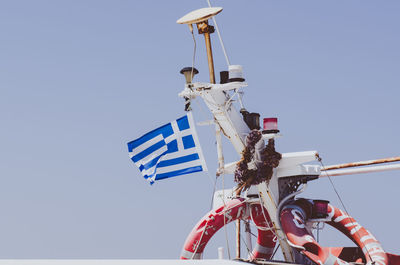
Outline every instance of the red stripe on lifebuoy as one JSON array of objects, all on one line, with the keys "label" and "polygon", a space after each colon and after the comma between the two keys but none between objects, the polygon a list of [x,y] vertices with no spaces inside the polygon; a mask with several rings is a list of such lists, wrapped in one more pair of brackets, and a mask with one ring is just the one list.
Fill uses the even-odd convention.
[{"label": "red stripe on lifebuoy", "polygon": [[[322,265],[344,265],[349,263],[339,258],[341,252],[333,253],[332,249],[320,246],[315,240],[311,232],[307,229],[306,224],[308,217],[305,210],[299,205],[291,204],[284,207],[280,214],[282,228],[286,235],[289,242],[294,246],[298,246],[299,251],[313,261]],[[341,210],[331,205],[328,205],[329,220],[328,224],[339,230],[352,240],[363,252],[367,263],[373,262],[377,265],[389,265],[387,256],[380,244],[370,232],[363,227],[351,217],[346,214]],[[355,262],[356,260],[349,260],[349,262]]]},{"label": "red stripe on lifebuoy", "polygon": [[270,259],[272,252],[264,250],[269,249],[273,249],[275,246],[274,235],[271,230],[266,231],[271,222],[266,210],[262,211],[260,204],[251,204],[245,201],[241,198],[237,198],[229,201],[223,206],[206,214],[195,226],[185,241],[181,255],[181,259],[201,259],[204,249],[208,242],[217,231],[225,225],[235,220],[252,218],[258,229],[257,245],[260,247],[254,249],[251,255],[252,258],[261,258]]}]

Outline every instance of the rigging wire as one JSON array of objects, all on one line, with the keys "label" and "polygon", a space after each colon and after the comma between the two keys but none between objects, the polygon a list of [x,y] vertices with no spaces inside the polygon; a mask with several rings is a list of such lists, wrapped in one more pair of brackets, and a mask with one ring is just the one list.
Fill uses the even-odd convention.
[{"label": "rigging wire", "polygon": [[[213,208],[214,198],[215,190],[216,192],[217,177],[216,178],[214,182],[213,193],[212,191],[211,197],[212,195],[211,199],[210,208],[210,212]],[[209,173],[207,174],[211,177]]]},{"label": "rigging wire", "polygon": [[[224,54],[227,65],[230,66],[230,62],[224,45],[219,29],[219,28],[216,21],[215,16],[212,17],[217,33],[217,34],[219,38],[220,43]],[[208,5],[210,8],[212,7],[210,1],[211,0],[206,0],[208,4]]]},{"label": "rigging wire", "polygon": [[272,260],[275,255],[277,251],[280,247],[280,244],[277,244],[277,246],[274,251],[270,259]]},{"label": "rigging wire", "polygon": [[191,34],[193,39],[194,45],[193,55],[192,62],[191,76],[191,80],[193,80],[194,67],[195,63],[196,50],[197,46],[195,36],[193,32],[193,30],[191,30]]},{"label": "rigging wire", "polygon": [[[218,25],[216,21],[215,17],[212,17],[213,20],[222,49],[228,66],[230,65],[230,62],[226,52],[226,50],[220,33]],[[193,75],[195,62],[196,50],[197,45],[193,30],[191,30],[192,38],[193,38],[194,46],[192,62],[191,77],[193,81]],[[224,226],[226,241],[229,260],[231,258],[229,244],[228,236],[226,226],[226,222],[225,215],[226,211],[224,211]],[[214,195],[216,188],[217,180],[218,176],[217,176],[213,184],[213,190],[210,208],[212,210],[213,203],[214,199]],[[224,181],[224,174],[225,176],[224,172],[222,178],[223,200],[225,206]],[[209,7],[212,7],[210,1],[211,0],[207,0]],[[198,247],[197,245],[196,250],[193,254],[192,259],[193,259]],[[203,235],[202,233],[199,243],[199,245],[202,239]],[[208,176],[212,179],[209,173],[210,172],[207,172]],[[205,228],[206,229],[208,223],[207,221]],[[205,229],[203,232],[204,233]]]},{"label": "rigging wire", "polygon": [[249,248],[249,247],[246,242],[246,241],[243,237],[242,233],[240,233],[241,240],[241,242],[242,240],[245,245],[246,249],[248,253],[248,257],[254,258],[253,255],[253,254]]},{"label": "rigging wire", "polygon": [[[324,170],[324,171],[330,182],[330,183],[334,190],[344,210],[346,215],[349,216],[349,214],[345,205],[331,178],[329,174],[326,170]],[[322,161],[322,159],[318,154],[316,155],[317,159],[321,165],[322,169],[326,169]],[[366,251],[373,265],[375,263],[370,254],[368,248],[366,248]],[[360,237],[359,232],[357,229],[355,233]]]},{"label": "rigging wire", "polygon": [[[209,171],[206,172],[206,173],[209,178],[211,182],[213,187],[211,196],[210,209],[211,210],[212,210],[214,201],[214,196],[216,189],[218,178],[218,176],[216,176],[214,180]],[[198,112],[202,113],[203,119],[206,120],[207,120],[207,113],[204,108],[200,103],[199,101],[195,100],[191,101],[194,102],[198,105],[200,111]],[[211,127],[209,128],[213,131],[211,132],[214,133],[214,130],[211,129]]]},{"label": "rigging wire", "polygon": [[[226,225],[226,211],[224,206],[223,220],[224,220],[224,228],[226,241],[228,256],[229,259],[231,259],[229,244],[228,235]],[[225,196],[224,192],[225,184],[224,186],[225,178],[225,174],[223,171],[222,176],[222,183],[223,201],[223,202],[225,206]]]}]

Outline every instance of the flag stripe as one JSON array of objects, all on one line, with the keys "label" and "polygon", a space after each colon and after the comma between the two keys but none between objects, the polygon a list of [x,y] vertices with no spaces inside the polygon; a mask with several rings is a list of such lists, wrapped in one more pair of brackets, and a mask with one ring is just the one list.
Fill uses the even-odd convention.
[{"label": "flag stripe", "polygon": [[132,157],[132,159],[135,163],[136,162],[146,157],[167,144],[164,142],[166,141],[162,140],[144,150],[138,154]]},{"label": "flag stripe", "polygon": [[158,165],[158,167],[164,167],[174,165],[191,161],[200,159],[197,153],[193,153],[195,154],[186,155],[188,156],[183,156],[167,160],[165,160],[163,159]]},{"label": "flag stripe", "polygon": [[188,168],[197,166],[201,165],[201,162],[198,160],[192,160],[194,161],[189,161],[184,163],[176,164],[174,165],[157,168],[156,173],[157,175],[163,173],[175,171]]},{"label": "flag stripe", "polygon": [[202,166],[196,166],[194,167],[188,168],[179,170],[166,173],[161,174],[157,174],[155,180],[159,180],[163,179],[180,175],[196,172],[204,170],[202,168]]},{"label": "flag stripe", "polygon": [[181,150],[178,152],[167,153],[163,158],[163,160],[167,160],[179,157],[188,155],[193,154],[197,152],[197,149],[195,148],[189,148],[191,149]]},{"label": "flag stripe", "polygon": [[144,164],[141,164],[140,168],[139,168],[141,171],[146,170],[156,165],[160,159],[162,157],[166,155],[167,154],[162,153],[162,154],[156,157],[150,161]]},{"label": "flag stripe", "polygon": [[132,150],[130,151],[131,157],[132,157],[138,154],[155,144],[161,141],[164,141],[164,139],[161,134],[159,134],[154,138],[150,139],[142,144],[138,146]]},{"label": "flag stripe", "polygon": [[139,165],[143,165],[148,163],[152,160],[163,154],[168,151],[168,150],[167,146],[162,146],[161,148],[150,154],[146,157],[134,163],[139,167],[141,166]]},{"label": "flag stripe", "polygon": [[147,169],[142,171],[141,173],[145,176],[146,176],[146,178],[153,176],[155,174],[156,166],[155,164],[153,167]]},{"label": "flag stripe", "polygon": [[160,134],[164,135],[163,136],[163,138],[167,138],[168,136],[173,135],[173,131],[170,123],[165,125],[164,125],[152,131],[145,134],[141,137],[128,143],[128,144],[131,149],[131,150],[144,143]]}]

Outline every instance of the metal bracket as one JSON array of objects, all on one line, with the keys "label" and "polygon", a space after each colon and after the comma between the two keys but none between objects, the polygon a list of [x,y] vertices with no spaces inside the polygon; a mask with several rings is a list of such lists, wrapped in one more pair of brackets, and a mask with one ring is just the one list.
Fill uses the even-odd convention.
[{"label": "metal bracket", "polygon": [[318,175],[298,175],[300,176],[295,176],[283,177],[278,179],[279,195],[279,202],[290,194],[297,191],[300,185],[312,180],[318,179]]},{"label": "metal bracket", "polygon": [[215,32],[215,30],[214,26],[208,24],[208,21],[204,21],[206,22],[202,22],[197,24],[198,32],[200,34],[210,33],[210,34]]}]

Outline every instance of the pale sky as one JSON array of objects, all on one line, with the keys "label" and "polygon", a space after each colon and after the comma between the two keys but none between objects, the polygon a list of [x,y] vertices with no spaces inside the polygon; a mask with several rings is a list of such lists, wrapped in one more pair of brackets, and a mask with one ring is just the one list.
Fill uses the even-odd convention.
[{"label": "pale sky", "polygon": [[[195,9],[208,6],[206,1],[149,1],[109,0],[55,1],[1,0],[0,5],[0,133],[0,258],[178,258],[185,239],[194,225],[209,210],[212,191],[210,179],[204,172],[161,181],[150,186],[129,158],[126,143],[157,127],[183,115],[183,100],[176,95],[184,88],[184,79],[178,70],[192,63],[193,43],[187,27],[174,23],[178,18]],[[211,3],[225,8],[217,19],[232,64],[242,64],[249,87],[245,88],[244,102],[248,110],[258,112],[264,117],[278,117],[280,130],[284,136],[277,141],[277,151],[282,152],[317,150],[326,165],[400,155],[400,121],[399,117],[400,81],[400,2],[395,0],[379,1],[366,0],[308,1],[219,1]],[[377,237],[386,251],[399,254],[398,241],[399,197],[400,171],[332,178],[350,214]],[[198,127],[199,137],[213,179],[217,165],[213,128]],[[342,208],[327,179],[311,182],[304,197],[329,200],[335,205]],[[203,36],[196,35],[197,44],[196,67],[200,72],[195,81],[209,82]],[[321,243],[325,246],[352,245],[334,230],[321,233]],[[228,69],[216,35],[212,34],[216,72]],[[217,246],[226,247],[222,230],[207,246],[205,257],[217,258]],[[211,119],[203,104],[194,104],[194,116],[197,122]],[[224,148],[226,162],[239,159],[227,142]],[[226,175],[225,188],[233,187],[232,176]],[[218,190],[223,186],[218,179]]]}]

